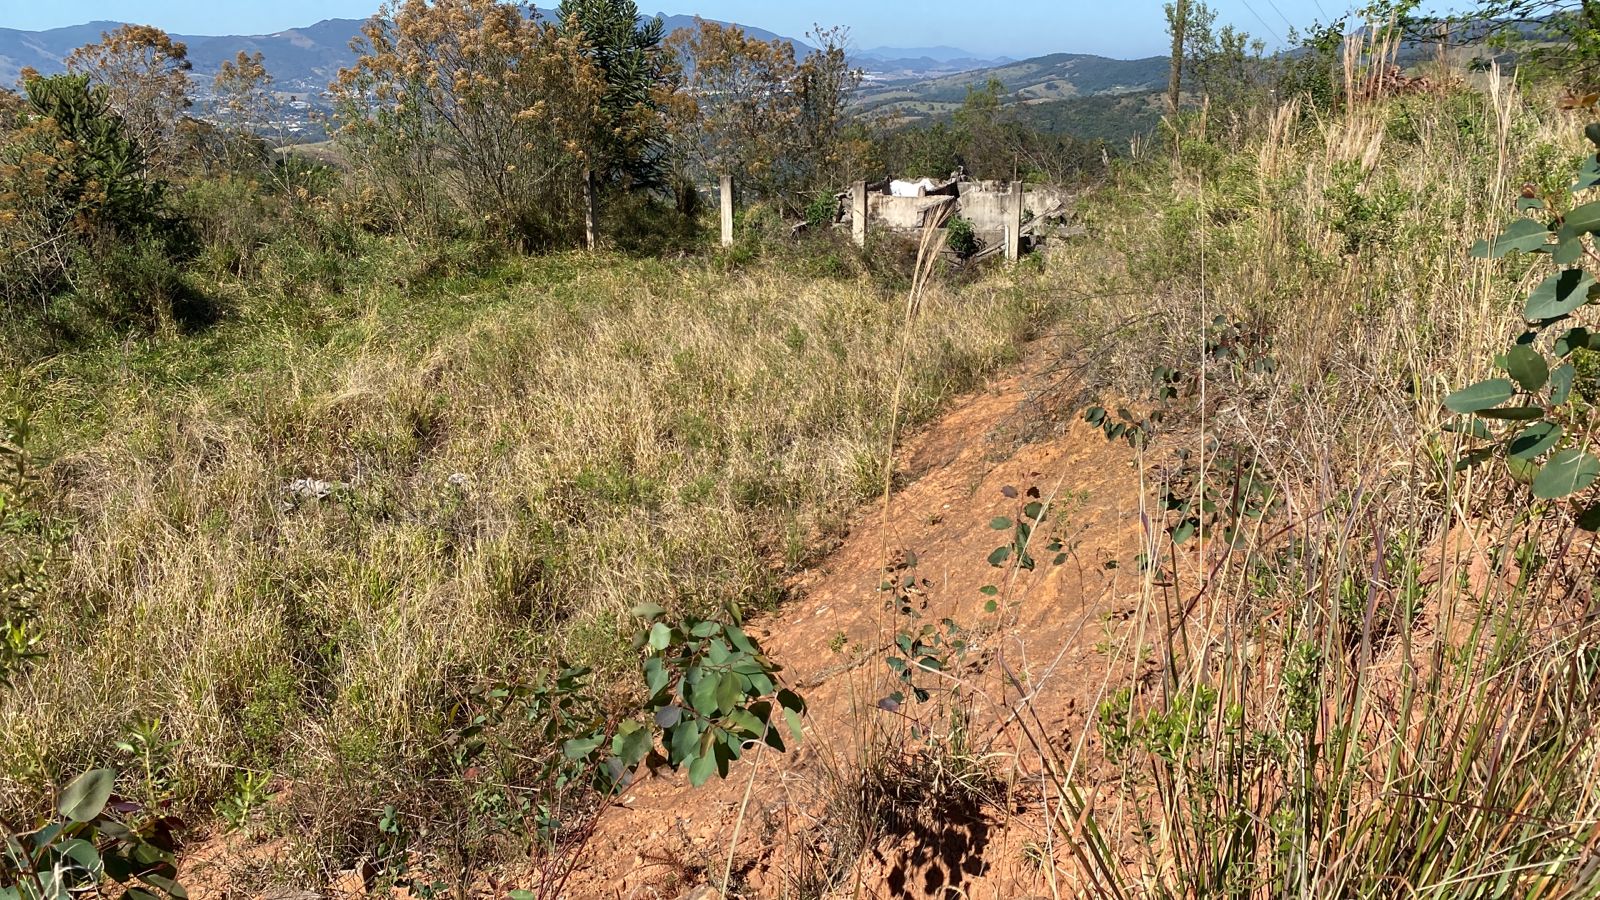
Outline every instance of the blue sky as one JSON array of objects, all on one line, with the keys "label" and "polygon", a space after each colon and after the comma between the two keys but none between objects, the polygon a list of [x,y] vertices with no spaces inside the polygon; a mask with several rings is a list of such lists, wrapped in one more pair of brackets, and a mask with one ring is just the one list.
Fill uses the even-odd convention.
[{"label": "blue sky", "polygon": [[[854,41],[863,47],[953,45],[989,55],[1031,56],[1049,52],[1091,52],[1123,58],[1163,53],[1163,14],[1160,0],[1011,0],[1007,3],[975,4],[966,0],[646,0],[639,5],[643,11],[691,14],[741,22],[800,38],[815,23],[850,27]],[[0,27],[34,30],[101,20],[138,21],[185,34],[268,33],[333,17],[362,18],[375,10],[378,0],[33,0],[0,0]],[[1209,0],[1222,21],[1236,25],[1276,46],[1291,28],[1342,14],[1350,5],[1339,0]]]}]

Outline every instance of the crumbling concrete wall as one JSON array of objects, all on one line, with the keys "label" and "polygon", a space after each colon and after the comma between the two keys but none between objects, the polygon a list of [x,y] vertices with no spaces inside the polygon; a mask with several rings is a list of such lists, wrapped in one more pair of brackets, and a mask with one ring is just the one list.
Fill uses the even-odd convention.
[{"label": "crumbling concrete wall", "polygon": [[[1011,200],[1010,185],[1004,182],[972,182],[961,185],[959,214],[971,222],[978,231],[1002,231],[1008,226]],[[1029,218],[1028,214],[1041,215],[1066,204],[1069,194],[1063,189],[1043,186],[1025,185],[1023,194],[1024,222]]]},{"label": "crumbling concrete wall", "polygon": [[[895,197],[880,191],[871,191],[868,195],[868,222],[874,227],[903,231],[917,230],[923,227],[930,211],[953,201],[956,205],[955,213],[972,222],[976,230],[982,232],[1002,232],[1010,221],[1010,183],[986,180],[982,182],[963,182],[953,186],[960,192],[957,197],[934,195],[923,197]],[[1023,194],[1024,222],[1031,215],[1042,215],[1065,207],[1070,199],[1069,191],[1051,186],[1025,185]],[[846,204],[843,222],[850,223],[852,216]]]},{"label": "crumbling concrete wall", "polygon": [[868,219],[870,224],[895,230],[918,230],[923,228],[931,211],[954,202],[956,198],[945,196],[919,197],[895,197],[884,194],[869,194]]}]

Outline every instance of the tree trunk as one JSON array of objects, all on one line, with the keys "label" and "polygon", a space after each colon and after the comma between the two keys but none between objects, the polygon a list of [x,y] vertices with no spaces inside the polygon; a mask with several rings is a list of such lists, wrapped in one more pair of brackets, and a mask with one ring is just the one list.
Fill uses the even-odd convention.
[{"label": "tree trunk", "polygon": [[1169,30],[1172,40],[1168,95],[1169,112],[1176,113],[1180,103],[1187,34],[1190,15],[1190,0],[1174,0],[1166,6]]}]

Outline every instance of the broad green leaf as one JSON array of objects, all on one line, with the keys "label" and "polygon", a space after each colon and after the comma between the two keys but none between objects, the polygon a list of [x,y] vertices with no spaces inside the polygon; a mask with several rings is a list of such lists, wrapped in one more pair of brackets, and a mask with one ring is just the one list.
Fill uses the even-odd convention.
[{"label": "broad green leaf", "polygon": [[729,664],[735,658],[731,647],[719,637],[708,642],[706,646],[708,660],[718,666]]},{"label": "broad green leaf", "polygon": [[[67,873],[54,869],[50,869],[39,873],[42,887],[42,900],[72,900],[72,896],[69,890],[69,880],[63,876]],[[129,891],[130,896],[133,891]]]},{"label": "broad green leaf", "polygon": [[1505,461],[1508,472],[1516,482],[1523,484],[1531,484],[1540,470],[1538,463],[1530,459],[1513,456],[1507,456]]},{"label": "broad green leaf", "polygon": [[635,606],[630,613],[635,617],[649,621],[653,621],[666,614],[666,610],[658,604],[652,603],[646,603]]},{"label": "broad green leaf", "polygon": [[117,774],[110,769],[99,769],[87,772],[77,778],[63,791],[57,807],[59,813],[76,822],[83,823],[91,822],[102,813],[111,795]]},{"label": "broad green leaf", "polygon": [[595,735],[590,737],[570,739],[563,744],[563,753],[567,759],[574,761],[581,761],[585,759],[604,742],[604,735]]},{"label": "broad green leaf", "polygon": [[637,765],[649,752],[653,744],[652,732],[637,722],[630,721],[623,723],[613,741],[612,752],[621,759],[626,767],[630,768]]},{"label": "broad green leaf", "polygon": [[1544,499],[1560,499],[1571,495],[1587,488],[1600,478],[1600,461],[1589,454],[1575,448],[1561,451],[1553,455],[1534,480],[1533,489],[1535,496]]},{"label": "broad green leaf", "polygon": [[56,852],[62,857],[69,860],[81,871],[98,876],[103,871],[103,864],[100,854],[92,842],[79,838],[74,838],[63,842],[56,848]]},{"label": "broad green leaf", "polygon": [[978,590],[981,595],[992,597],[998,595],[1000,589],[995,585],[985,585]]},{"label": "broad green leaf", "polygon": [[754,654],[759,651],[743,630],[736,625],[730,625],[725,628],[725,633],[734,646],[744,653]]},{"label": "broad green leaf", "polygon": [[711,637],[720,633],[722,628],[719,623],[711,621],[704,621],[695,624],[690,631],[691,636],[702,639]]},{"label": "broad green leaf", "polygon": [[694,758],[689,767],[689,776],[690,782],[693,787],[703,786],[717,769],[717,761],[714,753],[708,750]]},{"label": "broad green leaf", "polygon": [[171,900],[187,900],[187,892],[174,879],[155,873],[148,873],[140,877],[150,885],[165,892]]},{"label": "broad green leaf", "polygon": [[720,678],[712,674],[706,674],[695,684],[690,701],[692,708],[701,715],[708,716],[714,715],[718,708],[717,696]]},{"label": "broad green leaf", "polygon": [[1193,538],[1197,530],[1198,524],[1195,520],[1191,519],[1183,522],[1171,532],[1171,538],[1172,542],[1177,545],[1183,545]]},{"label": "broad green leaf", "polygon": [[997,531],[1002,531],[1010,529],[1013,524],[1012,519],[1005,517],[995,517],[990,524],[990,528]]},{"label": "broad green leaf", "polygon": [[1530,321],[1540,321],[1559,318],[1572,312],[1588,302],[1590,290],[1595,286],[1595,279],[1582,269],[1568,269],[1544,280],[1529,294],[1523,316]]},{"label": "broad green leaf", "polygon": [[1512,457],[1528,460],[1534,459],[1554,447],[1564,435],[1564,429],[1559,424],[1548,422],[1541,422],[1527,428],[1509,443],[1508,452]]},{"label": "broad green leaf", "polygon": [[787,723],[792,736],[797,743],[803,739],[803,729],[801,716],[796,711],[786,708],[783,710],[785,719]]},{"label": "broad green leaf", "polygon": [[649,693],[653,698],[666,688],[670,680],[670,675],[660,657],[651,657],[645,662],[643,667]]},{"label": "broad green leaf", "polygon": [[660,651],[667,649],[671,644],[672,628],[662,622],[657,622],[650,628],[648,643],[653,650]]},{"label": "broad green leaf", "polygon": [[1570,240],[1559,243],[1551,253],[1551,260],[1558,265],[1567,266],[1577,264],[1584,258],[1585,248],[1584,242],[1580,239],[1575,238]]},{"label": "broad green leaf", "polygon": [[654,720],[659,728],[668,729],[675,727],[682,721],[683,711],[681,707],[674,705],[669,705],[658,709],[654,715]]},{"label": "broad green leaf", "polygon": [[767,726],[758,717],[743,709],[734,709],[729,713],[728,718],[732,723],[752,738],[761,738],[767,730]]},{"label": "broad green leaf", "polygon": [[1571,397],[1576,378],[1576,371],[1574,366],[1569,363],[1557,367],[1552,373],[1550,379],[1551,390],[1550,401],[1553,406],[1560,406],[1568,402]]},{"label": "broad green leaf", "polygon": [[698,720],[688,719],[672,730],[668,747],[669,753],[669,761],[674,765],[679,765],[691,758],[697,750],[701,734],[701,726]]},{"label": "broad green leaf", "polygon": [[744,697],[744,683],[738,674],[727,672],[722,675],[718,683],[716,694],[716,700],[719,710],[732,710],[736,708]]},{"label": "broad green leaf", "polygon": [[526,890],[514,890],[509,892],[508,897],[512,900],[537,900],[536,896],[532,891]]},{"label": "broad green leaf", "polygon": [[999,567],[1009,559],[1011,552],[1010,544],[996,548],[988,557],[987,562],[992,566]]},{"label": "broad green leaf", "polygon": [[1491,240],[1477,242],[1472,249],[1472,255],[1479,258],[1498,259],[1514,251],[1532,252],[1544,246],[1549,236],[1549,228],[1532,218],[1518,218],[1501,235]]},{"label": "broad green leaf", "polygon": [[1543,387],[1548,380],[1550,372],[1548,364],[1543,354],[1529,346],[1519,344],[1508,351],[1506,364],[1508,372],[1523,390],[1531,393]]},{"label": "broad green leaf", "polygon": [[1504,378],[1493,378],[1464,388],[1449,395],[1444,401],[1447,408],[1456,413],[1469,414],[1496,407],[1512,398],[1515,394],[1515,390],[1511,382]]},{"label": "broad green leaf", "polygon": [[1576,194],[1600,184],[1600,160],[1593,154],[1586,156],[1576,181],[1569,189],[1572,193]]},{"label": "broad green leaf", "polygon": [[1600,230],[1600,202],[1590,202],[1577,207],[1565,216],[1559,234],[1559,240],[1569,240]]},{"label": "broad green leaf", "polygon": [[[35,851],[40,850],[54,841],[61,835],[66,828],[66,824],[57,822],[49,825],[33,833],[29,838],[28,842]],[[14,860],[26,854],[27,850],[13,838],[8,837],[5,850]]]}]

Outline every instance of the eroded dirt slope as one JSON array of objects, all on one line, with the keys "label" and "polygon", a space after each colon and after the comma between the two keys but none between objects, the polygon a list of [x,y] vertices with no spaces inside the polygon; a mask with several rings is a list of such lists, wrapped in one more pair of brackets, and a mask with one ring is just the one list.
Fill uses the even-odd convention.
[{"label": "eroded dirt slope", "polygon": [[[1037,361],[978,394],[959,400],[941,420],[909,440],[900,454],[904,488],[887,502],[863,511],[843,545],[795,584],[798,600],[753,628],[808,702],[805,742],[787,754],[752,753],[725,780],[693,791],[682,773],[656,772],[644,778],[611,809],[566,896],[634,898],[715,896],[732,849],[731,897],[1044,897],[1076,893],[1058,874],[1052,889],[1048,855],[1070,870],[1069,852],[1048,820],[1040,756],[1014,720],[1024,714],[1035,736],[1045,735],[1069,766],[1082,745],[1084,717],[1108,691],[1133,676],[1114,649],[1128,630],[1138,592],[1139,484],[1126,444],[1111,444],[1076,416],[1056,374]],[[931,678],[932,699],[925,704],[880,702],[897,688],[885,659],[897,632],[956,622],[969,646],[948,678]],[[1046,527],[1064,543],[1064,562],[1045,552],[1034,572],[992,567],[986,559],[1006,538],[990,524],[998,517],[1016,518],[1032,488],[1051,505]],[[926,752],[925,729],[948,736],[951,708],[967,711],[957,751]],[[883,584],[915,577],[914,620],[897,615]],[[880,839],[861,846],[862,816],[877,820]],[[986,612],[988,584],[1002,588],[1000,612]],[[863,779],[862,772],[893,772],[887,800],[882,779]]]}]

